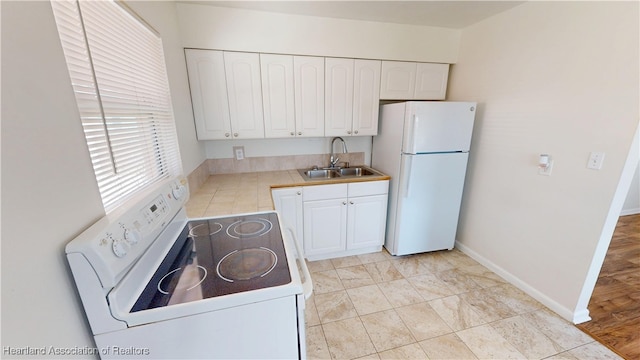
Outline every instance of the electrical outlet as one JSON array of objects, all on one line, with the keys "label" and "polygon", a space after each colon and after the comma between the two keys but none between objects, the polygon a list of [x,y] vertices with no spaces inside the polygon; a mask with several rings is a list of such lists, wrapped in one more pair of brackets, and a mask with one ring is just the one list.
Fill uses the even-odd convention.
[{"label": "electrical outlet", "polygon": [[233,149],[234,155],[236,160],[243,160],[244,158],[244,146],[234,146]]},{"label": "electrical outlet", "polygon": [[587,166],[587,168],[596,170],[600,170],[602,167],[603,161],[605,156],[605,152],[591,152],[590,155]]}]

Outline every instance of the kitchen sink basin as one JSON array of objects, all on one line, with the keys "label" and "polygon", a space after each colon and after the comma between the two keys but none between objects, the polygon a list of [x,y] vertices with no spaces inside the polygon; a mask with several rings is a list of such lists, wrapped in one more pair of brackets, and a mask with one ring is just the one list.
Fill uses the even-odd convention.
[{"label": "kitchen sink basin", "polygon": [[355,178],[371,176],[380,176],[381,174],[370,168],[362,166],[356,166],[358,167],[338,168],[325,168],[299,169],[298,171],[303,178],[308,181],[327,180],[342,178]]},{"label": "kitchen sink basin", "polygon": [[336,170],[326,169],[318,169],[316,170],[308,170],[304,171],[304,174],[308,177],[314,179],[329,179],[339,177],[340,175]]},{"label": "kitchen sink basin", "polygon": [[343,176],[361,176],[374,175],[375,173],[365,168],[359,167],[351,167],[349,168],[340,168],[338,172]]}]

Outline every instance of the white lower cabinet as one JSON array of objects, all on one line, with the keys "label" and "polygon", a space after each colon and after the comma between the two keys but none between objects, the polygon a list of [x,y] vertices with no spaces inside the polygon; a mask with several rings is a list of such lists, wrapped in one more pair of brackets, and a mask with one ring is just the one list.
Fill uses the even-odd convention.
[{"label": "white lower cabinet", "polygon": [[[380,251],[384,242],[386,223],[388,192],[388,180],[309,186],[302,187],[302,211],[293,216],[291,210],[295,206],[287,206],[287,194],[281,189],[273,190],[274,202],[277,209],[288,223],[298,222],[297,216],[302,216],[302,242],[306,258],[310,260],[316,260],[361,254]],[[298,201],[296,206],[300,206]]]},{"label": "white lower cabinet", "polygon": [[387,202],[387,194],[379,195],[352,197],[348,198],[347,225],[347,249],[366,248],[380,246],[384,243],[384,237],[386,226]]},{"label": "white lower cabinet", "polygon": [[285,228],[290,228],[295,236],[297,241],[302,245],[303,235],[303,206],[302,187],[288,187],[286,188],[278,188],[272,190],[272,197],[275,210],[279,211],[281,222]]},{"label": "white lower cabinet", "polygon": [[346,250],[347,212],[347,206],[346,198],[309,201],[305,201],[303,206],[304,212],[304,251],[307,258],[317,255],[328,254]]}]

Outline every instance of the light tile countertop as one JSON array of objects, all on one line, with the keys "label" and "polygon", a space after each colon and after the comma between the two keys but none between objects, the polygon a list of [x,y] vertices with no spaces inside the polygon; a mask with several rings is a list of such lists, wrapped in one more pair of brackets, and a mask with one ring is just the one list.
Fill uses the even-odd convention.
[{"label": "light tile countertop", "polygon": [[386,180],[390,179],[389,175],[371,176],[363,178],[338,178],[326,180],[307,181],[294,169],[289,170],[211,175],[203,185],[197,190],[190,189],[190,198],[186,205],[187,215],[191,218],[207,217],[234,214],[273,210],[274,207],[270,191],[275,188],[329,184],[352,182]]}]

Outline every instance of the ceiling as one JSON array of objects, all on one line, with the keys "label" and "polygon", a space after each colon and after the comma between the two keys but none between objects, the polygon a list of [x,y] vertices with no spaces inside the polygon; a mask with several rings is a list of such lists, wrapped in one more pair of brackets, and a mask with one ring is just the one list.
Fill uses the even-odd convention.
[{"label": "ceiling", "polygon": [[523,3],[524,1],[373,1],[343,1],[339,0],[325,1],[312,0],[294,1],[272,1],[268,0],[258,1],[183,1],[179,2],[226,7],[248,9],[280,13],[337,18],[404,24],[441,27],[457,29],[463,28]]}]

